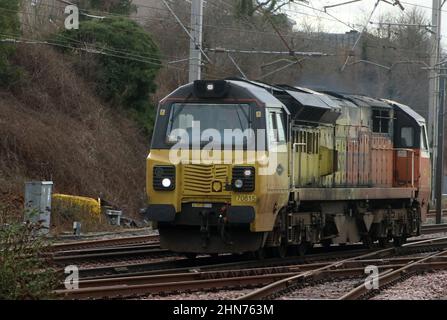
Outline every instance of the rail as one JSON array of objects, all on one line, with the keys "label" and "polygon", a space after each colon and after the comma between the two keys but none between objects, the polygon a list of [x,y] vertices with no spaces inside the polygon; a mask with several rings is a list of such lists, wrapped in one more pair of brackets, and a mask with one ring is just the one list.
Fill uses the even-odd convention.
[{"label": "rail", "polygon": [[[336,269],[340,270],[344,266],[349,263],[362,260],[376,258],[385,258],[396,253],[398,249],[394,248],[387,248],[340,261],[306,272],[300,272],[291,277],[279,280],[259,289],[255,290],[250,293],[238,298],[237,300],[258,300],[267,298],[281,293],[303,282],[321,280],[325,272]],[[415,249],[423,251],[424,248],[428,248],[444,250],[447,248],[447,237],[443,237],[439,238],[414,242],[403,245],[399,250],[403,250],[403,248]]]}]

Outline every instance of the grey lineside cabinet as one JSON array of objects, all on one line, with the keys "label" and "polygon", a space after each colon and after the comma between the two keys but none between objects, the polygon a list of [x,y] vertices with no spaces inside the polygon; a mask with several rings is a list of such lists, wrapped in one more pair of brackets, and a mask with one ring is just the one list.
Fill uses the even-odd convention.
[{"label": "grey lineside cabinet", "polygon": [[24,220],[29,221],[35,223],[41,223],[41,227],[39,233],[43,235],[49,233],[50,228],[51,206],[52,190],[53,186],[53,182],[49,181],[36,181],[32,182],[27,182],[25,185],[25,215]]}]

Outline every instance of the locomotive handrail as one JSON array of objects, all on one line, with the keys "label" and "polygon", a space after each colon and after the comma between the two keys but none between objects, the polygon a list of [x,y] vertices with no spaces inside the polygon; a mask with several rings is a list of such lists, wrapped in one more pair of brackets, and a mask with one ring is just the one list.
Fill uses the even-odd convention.
[{"label": "locomotive handrail", "polygon": [[411,185],[414,189],[414,185],[415,163],[415,152],[417,152],[413,149],[403,148],[393,148],[393,151],[402,151],[411,152],[412,156],[412,163],[411,180]]}]

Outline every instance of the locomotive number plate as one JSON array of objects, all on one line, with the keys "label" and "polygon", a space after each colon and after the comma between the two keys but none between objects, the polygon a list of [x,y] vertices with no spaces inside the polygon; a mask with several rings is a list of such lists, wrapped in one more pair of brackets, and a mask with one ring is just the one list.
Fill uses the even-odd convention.
[{"label": "locomotive number plate", "polygon": [[256,202],[257,198],[256,195],[237,195],[236,198],[237,201],[240,202]]}]

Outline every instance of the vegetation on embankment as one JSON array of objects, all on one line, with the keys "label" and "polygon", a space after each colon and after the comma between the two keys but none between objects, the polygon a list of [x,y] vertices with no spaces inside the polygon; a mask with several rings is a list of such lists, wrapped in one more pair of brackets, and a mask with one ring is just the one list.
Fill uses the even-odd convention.
[{"label": "vegetation on embankment", "polygon": [[21,223],[11,217],[8,207],[0,202],[0,300],[29,300],[53,298],[53,290],[58,286],[58,280],[55,269],[51,265],[51,261],[44,258],[43,254],[47,248],[48,244],[42,237],[37,235],[39,230],[38,226],[34,225]]},{"label": "vegetation on embankment", "polygon": [[[152,121],[153,106],[149,98],[156,88],[154,79],[160,66],[158,62],[158,47],[152,42],[150,34],[126,17],[133,9],[131,1],[119,0],[112,2],[87,0],[83,1],[83,7],[117,12],[122,16],[98,20],[81,20],[80,29],[67,31],[61,26],[57,31],[50,34],[41,34],[35,29],[35,33],[26,35],[20,25],[18,17],[19,0],[0,0],[0,8],[10,8],[3,13],[0,21],[1,39],[24,39],[33,38],[45,40],[51,39],[52,46],[26,43],[16,44],[0,42],[0,200],[20,217],[23,204],[24,181],[33,180],[53,180],[56,192],[95,198],[99,196],[124,209],[126,215],[137,216],[138,209],[144,206],[146,200],[145,189],[145,159],[147,155]],[[148,56],[153,63],[149,64],[141,59],[129,59],[129,53],[135,56]],[[80,50],[87,47],[91,49],[97,46],[103,54],[99,54],[94,50]]]}]

